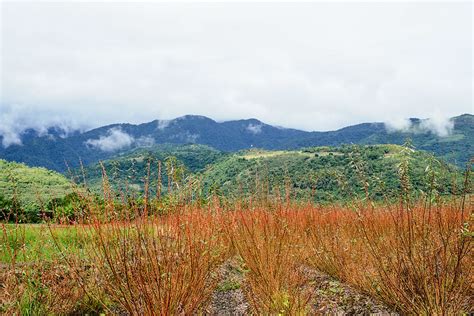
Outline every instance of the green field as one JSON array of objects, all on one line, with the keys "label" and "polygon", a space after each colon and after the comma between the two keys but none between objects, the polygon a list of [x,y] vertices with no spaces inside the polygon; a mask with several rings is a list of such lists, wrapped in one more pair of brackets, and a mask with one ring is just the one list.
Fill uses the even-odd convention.
[{"label": "green field", "polygon": [[0,262],[4,264],[12,263],[13,258],[18,263],[25,263],[45,260],[50,261],[61,259],[64,254],[68,253],[83,254],[86,236],[86,230],[80,226],[55,225],[37,224],[1,224],[0,253]]}]

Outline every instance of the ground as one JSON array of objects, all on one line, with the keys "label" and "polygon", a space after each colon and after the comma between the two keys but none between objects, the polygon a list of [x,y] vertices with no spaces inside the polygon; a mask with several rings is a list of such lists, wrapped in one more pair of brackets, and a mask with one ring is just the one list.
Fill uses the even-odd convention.
[{"label": "ground", "polygon": [[[308,286],[312,287],[313,296],[309,314],[324,315],[378,315],[383,316],[394,315],[398,315],[382,304],[353,288],[334,279],[327,275],[309,268],[305,268],[305,272],[308,277]],[[217,289],[212,298],[210,305],[207,309],[207,314],[212,315],[247,315],[251,313],[249,305],[242,290],[243,281],[245,282],[243,274],[238,261],[234,259],[228,261],[221,267],[220,274],[221,280]]]}]

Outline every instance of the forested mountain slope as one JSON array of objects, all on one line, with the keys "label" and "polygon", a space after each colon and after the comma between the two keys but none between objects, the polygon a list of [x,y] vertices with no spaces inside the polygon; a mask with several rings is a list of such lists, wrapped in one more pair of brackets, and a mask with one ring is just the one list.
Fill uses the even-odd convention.
[{"label": "forested mountain slope", "polygon": [[51,128],[48,133],[39,135],[35,131],[29,130],[22,135],[23,144],[0,148],[0,158],[11,161],[22,162],[32,166],[41,166],[62,172],[66,171],[68,167],[77,168],[81,160],[84,165],[92,164],[104,159],[108,159],[137,148],[145,148],[158,144],[200,144],[207,145],[222,151],[231,152],[253,148],[259,148],[271,150],[284,150],[297,149],[314,146],[339,146],[345,144],[403,144],[409,137],[417,149],[426,150],[452,163],[462,166],[471,158],[474,152],[474,115],[466,114],[452,118],[453,128],[449,135],[442,137],[430,130],[422,128],[424,120],[412,119],[412,127],[403,131],[388,131],[384,123],[367,123],[346,127],[335,131],[321,132],[309,132],[272,126],[255,119],[241,120],[225,122],[217,122],[206,117],[190,115],[167,121],[159,120],[137,125],[129,124],[116,124],[98,128],[82,133],[76,132],[65,138],[57,128]]}]

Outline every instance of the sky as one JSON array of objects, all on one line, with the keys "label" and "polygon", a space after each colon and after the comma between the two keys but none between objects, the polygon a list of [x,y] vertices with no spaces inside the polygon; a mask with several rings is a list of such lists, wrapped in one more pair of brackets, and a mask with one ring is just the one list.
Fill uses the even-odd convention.
[{"label": "sky", "polygon": [[387,122],[387,127],[394,129],[406,128],[408,117],[432,118],[431,125],[438,130],[449,129],[447,118],[465,113],[473,113],[473,41],[473,2],[416,3],[398,2],[235,3],[71,2],[51,2],[1,1],[0,135],[4,136],[4,145],[21,142],[21,132],[27,128],[34,128],[41,132],[53,125],[62,126],[66,131],[77,128],[86,129],[119,122],[140,123],[158,119],[165,120],[188,114],[204,115],[219,121],[248,118],[257,118],[269,124],[306,130],[331,130],[363,122]]}]

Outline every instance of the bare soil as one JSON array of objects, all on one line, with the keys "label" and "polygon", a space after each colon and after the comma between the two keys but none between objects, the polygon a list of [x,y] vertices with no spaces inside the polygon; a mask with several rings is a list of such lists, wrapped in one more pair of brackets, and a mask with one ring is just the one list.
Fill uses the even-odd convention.
[{"label": "bare soil", "polygon": [[[369,315],[390,316],[398,315],[389,308],[376,300],[366,295],[346,284],[342,283],[327,275],[318,271],[304,267],[305,272],[308,277],[308,285],[314,292],[310,308],[310,314],[315,315]],[[206,315],[250,315],[250,307],[241,288],[244,281],[245,283],[244,275],[237,260],[233,259],[228,261],[220,269],[221,281],[216,291],[213,296],[210,304],[206,311]]]}]

